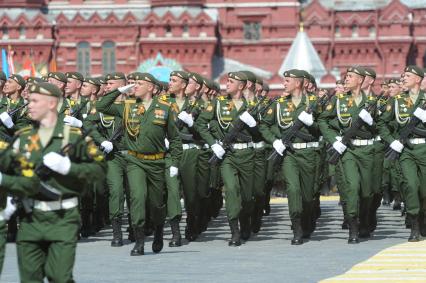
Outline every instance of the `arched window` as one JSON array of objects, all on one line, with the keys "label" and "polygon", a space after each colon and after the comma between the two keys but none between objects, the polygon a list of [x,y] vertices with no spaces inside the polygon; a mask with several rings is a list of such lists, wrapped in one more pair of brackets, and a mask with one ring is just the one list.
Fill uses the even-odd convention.
[{"label": "arched window", "polygon": [[26,35],[26,28],[22,25],[20,25],[19,28],[19,38],[21,39],[25,39]]},{"label": "arched window", "polygon": [[6,39],[9,37],[9,30],[6,24],[5,23],[2,27],[2,36],[5,40]]},{"label": "arched window", "polygon": [[370,27],[369,25],[369,36],[372,37],[376,37],[376,30],[375,26],[371,25]]},{"label": "arched window", "polygon": [[352,37],[358,37],[358,26],[355,24],[353,24],[352,27]]},{"label": "arched window", "polygon": [[340,37],[341,35],[340,31],[340,27],[341,26],[337,25],[335,27],[335,37]]},{"label": "arched window", "polygon": [[90,75],[90,44],[87,42],[79,42],[77,45],[77,71],[84,75],[82,76],[86,76]]},{"label": "arched window", "polygon": [[102,45],[102,59],[103,73],[106,74],[110,73],[115,72],[116,66],[115,45],[115,43],[111,41],[105,41]]}]

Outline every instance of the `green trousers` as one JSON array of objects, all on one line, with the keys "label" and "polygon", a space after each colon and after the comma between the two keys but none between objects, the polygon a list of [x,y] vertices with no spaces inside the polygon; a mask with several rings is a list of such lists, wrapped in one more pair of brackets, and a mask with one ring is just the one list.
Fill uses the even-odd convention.
[{"label": "green trousers", "polygon": [[400,165],[404,179],[403,192],[407,213],[413,215],[418,215],[422,211],[426,211],[424,203],[426,196],[426,157],[426,144],[420,144],[418,145],[413,145],[413,149],[404,148],[399,160]]},{"label": "green trousers", "polygon": [[44,282],[42,278],[46,277],[49,282],[61,283],[62,282],[67,283],[74,282],[72,273],[75,260],[75,256],[77,241],[77,235],[79,228],[80,217],[78,207],[66,210],[43,212],[35,209],[32,214],[23,218],[20,224],[16,241],[19,269],[21,282],[28,283],[37,283]]},{"label": "green trousers", "polygon": [[143,227],[146,219],[146,209],[148,205],[150,218],[150,222],[155,226],[163,224],[167,213],[166,205],[166,201],[165,164],[164,159],[158,160],[142,160],[130,155],[126,155],[127,165],[127,174],[130,196],[130,210],[132,225],[133,228]]},{"label": "green trousers", "polygon": [[210,181],[211,179],[211,167],[208,161],[212,155],[214,153],[209,149],[200,149],[199,152],[198,156],[197,169],[197,185],[199,197],[202,199],[209,198],[211,193],[209,188],[213,188],[213,187]]},{"label": "green trousers", "polygon": [[375,142],[374,145],[375,149],[374,149],[373,170],[373,174],[374,178],[372,178],[372,193],[376,195],[377,194],[382,194],[382,181],[384,162],[384,153],[385,147],[383,143],[379,142]]},{"label": "green trousers", "polygon": [[225,156],[221,166],[221,174],[224,184],[226,209],[228,220],[238,219],[241,213],[249,216],[252,211],[254,202],[253,197],[253,187],[254,151],[250,147],[249,149],[245,149],[237,150]]},{"label": "green trousers", "polygon": [[109,193],[109,209],[110,219],[117,218],[122,218],[124,210],[124,197],[126,169],[127,164],[125,157],[118,153],[114,153],[113,157],[107,160],[107,169],[106,182],[108,187]]},{"label": "green trousers", "polygon": [[253,196],[255,201],[255,205],[253,213],[253,217],[262,217],[265,200],[266,175],[267,171],[266,152],[264,148],[260,148],[258,149],[254,149],[255,154],[254,161],[254,167],[253,172],[254,176],[253,185]]},{"label": "green trousers", "polygon": [[302,217],[304,206],[312,207],[314,198],[316,192],[315,190],[316,186],[315,182],[315,178],[317,170],[317,164],[319,156],[318,151],[313,148],[308,148],[306,149],[300,149],[293,152],[288,152],[283,159],[282,164],[281,173],[287,190],[289,211],[290,218],[293,219]]},{"label": "green trousers", "polygon": [[373,194],[372,191],[373,168],[375,155],[375,145],[369,145],[367,146],[355,147],[352,149],[348,148],[341,158],[336,168],[340,175],[339,180],[339,192],[343,198],[346,212],[346,216],[353,217],[359,217],[360,208],[358,207],[362,206],[362,212],[369,212]]},{"label": "green trousers", "polygon": [[167,153],[165,160],[166,169],[165,172],[165,177],[167,192],[167,218],[170,219],[177,217],[180,219],[182,215],[182,208],[180,200],[181,199],[180,188],[180,180],[179,176],[170,177],[170,173],[171,159]]},{"label": "green trousers", "polygon": [[187,219],[195,217],[198,211],[199,198],[197,179],[197,171],[198,163],[199,149],[195,148],[190,149],[183,150],[182,158],[179,163],[179,174],[181,178],[182,185],[184,197],[185,207],[188,217]]},{"label": "green trousers", "polygon": [[0,221],[0,275],[1,277],[2,270],[5,254],[6,238],[7,230],[6,225],[6,221],[2,220],[4,221]]}]

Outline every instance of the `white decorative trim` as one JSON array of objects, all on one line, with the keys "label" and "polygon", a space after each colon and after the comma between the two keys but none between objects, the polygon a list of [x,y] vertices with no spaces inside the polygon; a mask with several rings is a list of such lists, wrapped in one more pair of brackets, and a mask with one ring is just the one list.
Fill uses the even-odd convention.
[{"label": "white decorative trim", "polygon": [[299,7],[299,2],[295,1],[293,2],[263,2],[243,3],[211,3],[205,4],[205,7],[210,8],[226,8],[230,7],[234,8],[238,8],[267,7]]}]

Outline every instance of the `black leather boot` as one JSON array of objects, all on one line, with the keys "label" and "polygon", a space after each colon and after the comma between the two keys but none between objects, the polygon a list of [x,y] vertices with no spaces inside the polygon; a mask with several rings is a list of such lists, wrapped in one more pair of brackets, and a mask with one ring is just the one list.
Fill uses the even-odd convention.
[{"label": "black leather boot", "polygon": [[420,230],[418,218],[418,215],[408,215],[410,214],[406,215],[410,218],[411,226],[411,231],[410,235],[408,239],[409,242],[416,242],[420,241]]},{"label": "black leather boot", "polygon": [[264,205],[265,201],[263,196],[261,197],[257,197],[256,200],[254,209],[251,216],[251,228],[253,233],[257,233],[260,231],[262,222],[263,210]]},{"label": "black leather boot", "polygon": [[358,232],[359,232],[359,228],[358,219],[355,217],[351,217],[348,219],[349,229],[349,234],[348,243],[351,244],[355,244],[359,243]]},{"label": "black leather boot", "polygon": [[123,237],[121,229],[121,219],[119,218],[113,218],[112,221],[113,238],[111,242],[111,246],[114,247],[119,247],[123,246]]},{"label": "black leather boot", "polygon": [[179,219],[178,217],[174,217],[174,218],[170,220],[171,231],[172,233],[172,238],[170,242],[169,243],[169,247],[178,247],[182,245],[181,240],[181,236],[179,224]]},{"label": "black leather boot", "polygon": [[152,245],[152,251],[155,253],[159,253],[163,248],[163,234],[164,224],[162,224],[155,227],[154,238]]},{"label": "black leather boot", "polygon": [[290,243],[293,245],[299,245],[303,244],[303,238],[302,240],[303,235],[303,231],[300,217],[298,217],[291,220],[293,229],[293,234],[294,236]]},{"label": "black leather boot", "polygon": [[144,255],[144,231],[143,227],[136,227],[135,229],[134,227],[135,245],[131,251],[130,255],[133,256],[137,256]]},{"label": "black leather boot", "polygon": [[239,246],[241,245],[240,236],[240,231],[238,225],[238,219],[234,219],[229,221],[230,228],[231,230],[231,235],[232,233],[231,239],[228,244],[230,246]]},{"label": "black leather boot", "polygon": [[250,237],[251,233],[251,229],[250,218],[248,215],[242,214],[239,218],[241,235],[240,236],[242,240],[247,241]]}]

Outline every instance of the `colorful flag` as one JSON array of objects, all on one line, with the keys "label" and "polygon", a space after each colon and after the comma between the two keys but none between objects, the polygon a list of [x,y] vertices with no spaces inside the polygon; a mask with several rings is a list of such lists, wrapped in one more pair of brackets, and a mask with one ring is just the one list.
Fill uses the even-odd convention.
[{"label": "colorful flag", "polygon": [[34,53],[33,49],[30,49],[30,53],[31,67],[31,76],[34,77],[36,76],[36,70],[35,66]]},{"label": "colorful flag", "polygon": [[9,44],[8,49],[8,60],[7,60],[8,62],[10,74],[15,74],[15,68],[13,58],[14,51],[13,53],[12,48]]},{"label": "colorful flag", "polygon": [[51,72],[55,72],[57,71],[56,54],[56,48],[54,45],[51,52],[51,56],[49,66],[49,71]]},{"label": "colorful flag", "polygon": [[6,50],[2,48],[2,70],[5,74],[8,79],[9,76],[9,68],[7,58],[7,54]]},{"label": "colorful flag", "polygon": [[26,79],[31,76],[33,76],[32,73],[32,65],[33,65],[29,56],[26,56],[25,60],[24,60],[20,74]]}]

